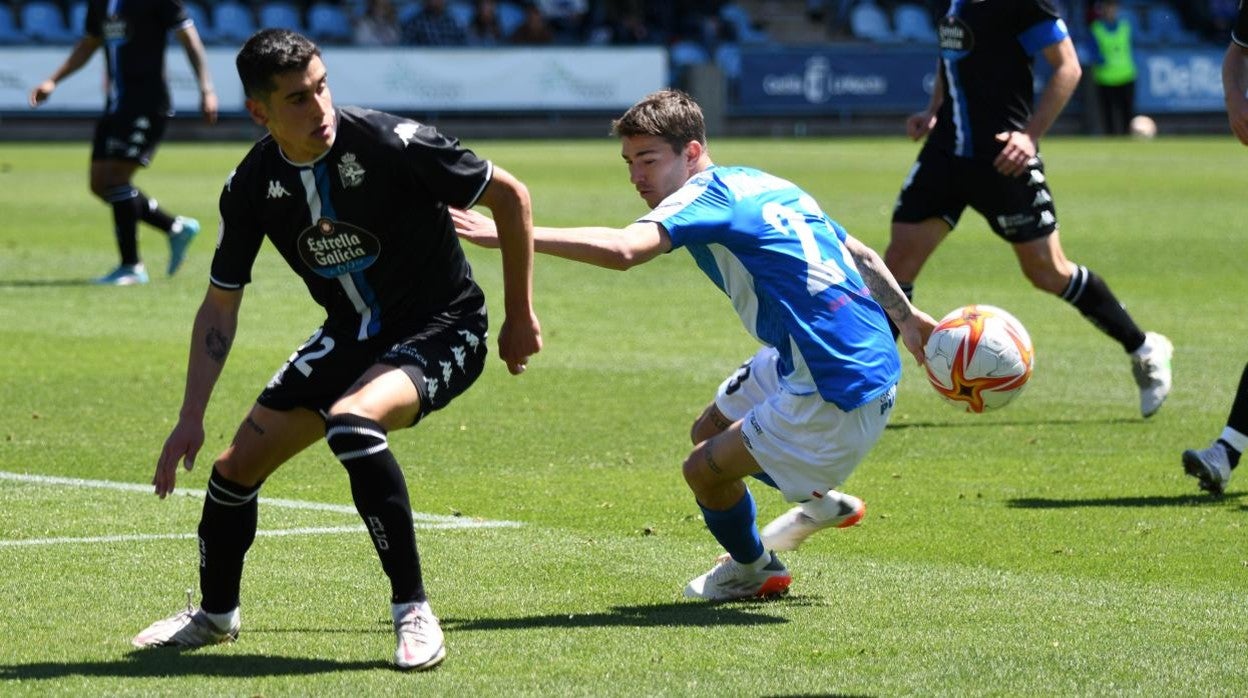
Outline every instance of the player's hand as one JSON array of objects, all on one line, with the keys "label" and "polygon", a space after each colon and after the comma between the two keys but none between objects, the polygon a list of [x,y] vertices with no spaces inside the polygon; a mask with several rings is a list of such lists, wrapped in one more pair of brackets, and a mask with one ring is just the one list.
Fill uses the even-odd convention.
[{"label": "player's hand", "polygon": [[175,489],[178,461],[181,460],[185,469],[189,472],[193,468],[195,458],[203,445],[205,436],[202,423],[185,421],[180,419],[164,443],[156,468],[152,483],[158,496],[163,499]]},{"label": "player's hand", "polygon": [[518,318],[509,313],[505,318],[500,330],[498,342],[500,358],[507,364],[509,372],[513,375],[518,375],[526,371],[529,358],[542,349],[541,327],[536,315],[529,313],[527,318]]},{"label": "player's hand", "polygon": [[911,115],[906,122],[906,131],[909,138],[916,141],[921,139],[927,135],[935,125],[937,116],[928,110],[925,110]]},{"label": "player's hand", "polygon": [[218,119],[218,99],[215,91],[210,90],[201,94],[201,110],[205,122],[209,124],[215,124]]},{"label": "player's hand", "polygon": [[56,82],[50,79],[42,82],[31,91],[28,101],[30,106],[34,108],[45,102],[56,88]]},{"label": "player's hand", "polygon": [[474,244],[488,248],[499,248],[499,243],[497,229],[493,220],[477,211],[449,208],[458,237]]},{"label": "player's hand", "polygon": [[1001,151],[994,160],[994,168],[1003,175],[1014,177],[1026,172],[1031,162],[1035,158],[1038,148],[1036,143],[1028,133],[1017,131],[996,133],[995,137],[997,141],[1005,144]]},{"label": "player's hand", "polygon": [[904,345],[916,359],[916,363],[921,366],[926,364],[925,351],[925,345],[938,322],[924,311],[914,308],[911,316],[899,326],[900,335]]}]

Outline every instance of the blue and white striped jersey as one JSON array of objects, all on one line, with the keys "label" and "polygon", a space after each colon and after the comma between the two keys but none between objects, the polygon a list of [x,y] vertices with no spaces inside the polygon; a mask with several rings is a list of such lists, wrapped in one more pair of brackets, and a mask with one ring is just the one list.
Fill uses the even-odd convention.
[{"label": "blue and white striped jersey", "polygon": [[697,174],[639,221],[655,222],[666,228],[674,247],[686,247],[706,275],[729,296],[747,331],[762,343],[778,349],[781,384],[792,393],[817,393],[843,410],[851,410],[883,394],[900,379],[900,359],[882,308],[872,299],[844,243],[847,232],[825,215],[813,198],[792,183],[756,169],[741,167],[714,167]]}]

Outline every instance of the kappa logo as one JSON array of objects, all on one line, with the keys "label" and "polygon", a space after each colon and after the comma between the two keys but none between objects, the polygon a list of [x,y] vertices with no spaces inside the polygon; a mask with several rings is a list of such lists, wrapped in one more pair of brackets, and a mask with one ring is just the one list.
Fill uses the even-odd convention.
[{"label": "kappa logo", "polygon": [[284,197],[291,196],[291,194],[282,184],[279,180],[270,180],[268,187],[267,198],[270,199],[276,199]]},{"label": "kappa logo", "polygon": [[417,124],[413,122],[404,122],[395,126],[393,131],[403,142],[405,146],[409,145],[416,133],[418,128]]}]

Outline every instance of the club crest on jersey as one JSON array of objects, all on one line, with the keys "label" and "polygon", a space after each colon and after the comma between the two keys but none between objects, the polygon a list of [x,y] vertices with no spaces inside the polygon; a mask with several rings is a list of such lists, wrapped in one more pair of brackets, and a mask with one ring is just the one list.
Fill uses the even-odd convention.
[{"label": "club crest on jersey", "polygon": [[108,43],[124,42],[128,36],[128,26],[125,18],[115,14],[107,17],[102,23],[102,38]]},{"label": "club crest on jersey", "polygon": [[298,249],[301,260],[315,273],[324,278],[331,279],[366,269],[374,264],[379,256],[381,245],[377,237],[361,228],[345,222],[322,217],[313,225],[303,231],[298,238]]},{"label": "club crest on jersey", "polygon": [[363,183],[365,172],[363,168],[356,160],[356,156],[352,153],[347,152],[343,155],[338,166],[338,170],[343,187],[348,188],[358,187]]}]

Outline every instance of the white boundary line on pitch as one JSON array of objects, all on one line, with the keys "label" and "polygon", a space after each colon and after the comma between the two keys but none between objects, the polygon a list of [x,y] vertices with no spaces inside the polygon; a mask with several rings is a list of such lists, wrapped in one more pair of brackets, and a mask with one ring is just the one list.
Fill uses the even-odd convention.
[{"label": "white boundary line on pitch", "polygon": [[[57,486],[148,493],[153,493],[152,486],[112,481],[26,474],[0,471],[0,479],[42,486]],[[85,537],[59,537],[18,540],[0,540],[0,547],[86,543],[103,543],[160,540],[193,539],[197,534],[140,534]],[[520,527],[521,523],[509,521],[477,520],[469,518],[413,512],[416,529],[442,529]],[[324,511],[341,514],[358,515],[353,506],[284,499],[262,498],[263,505],[285,508]],[[357,526],[311,527],[257,531],[258,536],[319,535],[362,531],[365,527],[361,524]],[[196,491],[185,491],[180,496],[202,499],[205,493]]]}]

